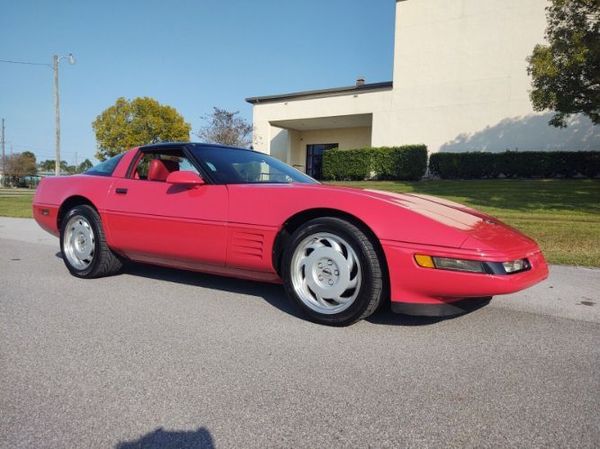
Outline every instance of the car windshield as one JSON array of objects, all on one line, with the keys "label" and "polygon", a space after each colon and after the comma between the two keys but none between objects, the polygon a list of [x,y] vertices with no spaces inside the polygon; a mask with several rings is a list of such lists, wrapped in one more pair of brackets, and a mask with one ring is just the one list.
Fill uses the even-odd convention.
[{"label": "car windshield", "polygon": [[203,167],[217,183],[222,184],[276,183],[318,183],[314,179],[286,164],[266,154],[249,150],[218,147],[191,146],[190,150]]}]

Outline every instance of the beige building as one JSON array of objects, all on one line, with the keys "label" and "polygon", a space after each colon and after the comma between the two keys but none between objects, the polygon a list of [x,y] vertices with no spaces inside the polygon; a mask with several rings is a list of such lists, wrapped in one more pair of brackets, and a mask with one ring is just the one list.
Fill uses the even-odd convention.
[{"label": "beige building", "polygon": [[319,178],[322,152],[334,146],[347,149],[368,146],[386,146],[426,143],[430,152],[482,150],[488,151],[558,149],[573,150],[600,149],[600,127],[594,127],[585,117],[575,117],[568,129],[557,129],[546,125],[552,114],[534,114],[528,95],[530,84],[526,59],[536,44],[544,41],[546,0],[397,0],[396,8],[393,82],[364,83],[360,80],[348,87],[248,98],[253,107],[254,148],[271,154]]}]

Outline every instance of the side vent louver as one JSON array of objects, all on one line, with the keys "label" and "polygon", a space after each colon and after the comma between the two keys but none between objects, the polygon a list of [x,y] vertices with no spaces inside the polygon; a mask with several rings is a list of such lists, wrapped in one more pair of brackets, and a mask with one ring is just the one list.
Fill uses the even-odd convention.
[{"label": "side vent louver", "polygon": [[232,241],[231,248],[232,252],[244,257],[262,259],[263,255],[264,238],[263,234],[240,232],[235,232],[232,237]]}]

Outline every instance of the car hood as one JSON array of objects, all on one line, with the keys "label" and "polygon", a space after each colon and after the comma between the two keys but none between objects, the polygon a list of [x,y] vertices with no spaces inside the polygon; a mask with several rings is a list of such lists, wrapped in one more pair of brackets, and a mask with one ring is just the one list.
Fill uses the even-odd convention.
[{"label": "car hood", "polygon": [[459,203],[428,195],[407,193],[401,194],[368,189],[363,189],[364,194],[380,200],[389,202],[435,221],[446,226],[466,232],[465,239],[459,247],[466,249],[489,250],[506,249],[526,251],[537,249],[537,244],[531,239],[498,219],[487,214]]},{"label": "car hood", "polygon": [[360,189],[322,184],[241,184],[228,186],[230,193],[230,221],[238,223],[252,223],[265,226],[276,225],[280,226],[291,217],[308,209],[334,209],[353,215],[366,223],[380,240],[423,245],[469,249],[488,253],[527,252],[538,250],[535,242],[509,226],[486,214],[458,203],[427,195],[393,193],[369,189]]}]

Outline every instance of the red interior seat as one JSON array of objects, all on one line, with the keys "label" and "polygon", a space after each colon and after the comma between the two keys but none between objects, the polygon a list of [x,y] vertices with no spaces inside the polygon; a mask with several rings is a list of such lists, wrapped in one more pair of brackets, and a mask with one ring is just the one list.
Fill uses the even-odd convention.
[{"label": "red interior seat", "polygon": [[147,179],[151,181],[160,181],[164,182],[168,176],[171,172],[179,170],[179,162],[171,160],[152,159],[149,166]]}]

